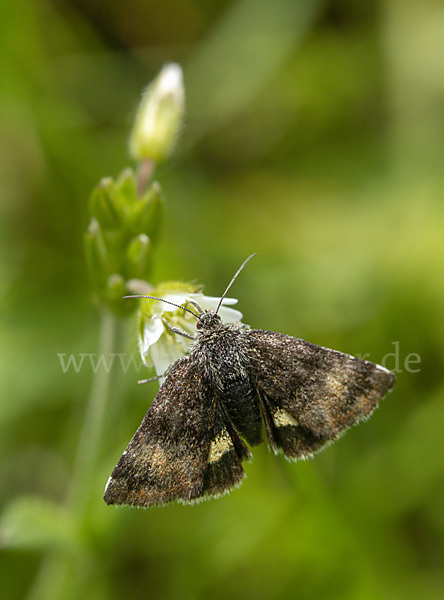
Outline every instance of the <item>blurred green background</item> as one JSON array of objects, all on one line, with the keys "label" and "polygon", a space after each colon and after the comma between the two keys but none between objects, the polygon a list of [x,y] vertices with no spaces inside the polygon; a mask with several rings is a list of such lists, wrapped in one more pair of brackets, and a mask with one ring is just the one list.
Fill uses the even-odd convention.
[{"label": "blurred green background", "polygon": [[[238,599],[440,599],[444,598],[443,307],[444,285],[444,6],[440,0],[382,0],[376,4],[355,0],[105,0],[5,0],[0,5],[0,297],[1,305],[0,504],[0,586],[2,599]],[[88,222],[88,197],[94,185],[105,175],[117,176],[128,163],[127,138],[142,89],[170,60],[183,65],[187,100],[187,120],[174,158],[155,173],[167,197],[164,226],[152,283],[171,278],[203,282],[208,295],[220,294],[246,255],[258,252],[231,290],[247,323],[254,327],[280,331],[353,354],[362,354],[397,371],[398,385],[374,415],[312,461],[291,464],[259,446],[242,487],[222,499],[193,506],[142,510],[107,507],[102,499],[104,484],[156,393],[156,385],[136,386],[143,372],[114,373],[96,472],[83,486],[87,517],[80,519],[65,504],[93,375],[91,368],[63,373],[58,354],[97,353],[100,313],[94,305],[84,261],[82,236]],[[129,351],[137,353],[135,324],[127,340]]]}]

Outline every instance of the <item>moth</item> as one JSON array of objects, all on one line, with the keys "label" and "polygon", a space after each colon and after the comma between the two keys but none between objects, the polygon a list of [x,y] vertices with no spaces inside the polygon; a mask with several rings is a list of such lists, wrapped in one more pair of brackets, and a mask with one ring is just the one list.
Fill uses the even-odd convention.
[{"label": "moth", "polygon": [[306,459],[339,437],[346,429],[371,415],[380,400],[395,384],[395,375],[380,365],[283,334],[250,328],[246,325],[224,323],[218,314],[222,301],[232,284],[252,255],[242,264],[225,291],[216,310],[205,311],[193,301],[197,314],[185,306],[179,307],[192,313],[197,319],[195,337],[188,354],[174,363],[142,422],[109,478],[104,494],[105,503],[145,507],[177,501],[187,504],[224,494],[240,484],[245,475],[242,462],[252,457],[249,447],[262,443],[264,430],[270,448],[276,453],[281,452],[290,460]]}]

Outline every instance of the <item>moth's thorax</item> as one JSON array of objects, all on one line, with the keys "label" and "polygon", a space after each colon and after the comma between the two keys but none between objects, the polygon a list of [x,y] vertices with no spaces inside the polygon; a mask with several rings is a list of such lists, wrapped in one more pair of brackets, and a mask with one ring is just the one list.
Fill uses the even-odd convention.
[{"label": "moth's thorax", "polygon": [[[206,313],[202,318],[208,317],[197,331],[196,339],[189,352],[198,363],[205,377],[223,391],[232,385],[233,381],[247,380],[246,370],[249,360],[247,347],[244,334],[245,326],[234,324],[224,323],[213,313]],[[211,317],[217,317],[217,320],[212,320]]]}]

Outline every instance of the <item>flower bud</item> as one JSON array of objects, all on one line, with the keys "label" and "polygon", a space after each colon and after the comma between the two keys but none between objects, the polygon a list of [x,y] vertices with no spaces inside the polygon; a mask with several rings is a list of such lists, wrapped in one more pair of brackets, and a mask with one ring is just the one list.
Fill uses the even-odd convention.
[{"label": "flower bud", "polygon": [[112,302],[120,302],[122,298],[126,293],[126,289],[125,280],[120,274],[113,274],[108,277],[106,288],[106,292],[108,299]]},{"label": "flower bud", "polygon": [[129,142],[131,156],[139,162],[149,159],[155,162],[161,162],[168,158],[172,151],[183,119],[184,109],[184,93],[181,67],[175,63],[171,63],[164,66],[157,78],[150,84],[144,94],[138,110]]},{"label": "flower bud", "polygon": [[125,273],[129,279],[142,279],[151,271],[152,257],[152,245],[150,240],[146,234],[142,233],[132,239],[126,250]]},{"label": "flower bud", "polygon": [[129,280],[147,280],[151,272],[154,245],[159,233],[162,208],[160,186],[154,182],[141,198],[137,192],[136,176],[131,169],[127,169],[115,180],[108,178],[102,180],[92,193],[90,201],[91,219],[85,235],[85,251],[95,293],[101,303],[120,316],[136,309],[137,304],[123,300],[123,296],[130,293]]},{"label": "flower bud", "polygon": [[109,307],[114,313],[120,316],[125,316],[131,314],[134,310],[134,305],[130,300],[122,298],[128,293],[125,279],[121,274],[114,273],[109,276],[105,288],[101,292],[100,296],[103,303]]}]

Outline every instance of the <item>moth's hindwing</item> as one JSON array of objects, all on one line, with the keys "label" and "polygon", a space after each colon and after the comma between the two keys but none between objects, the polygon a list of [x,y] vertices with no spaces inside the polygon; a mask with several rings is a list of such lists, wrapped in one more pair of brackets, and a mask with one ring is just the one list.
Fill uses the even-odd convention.
[{"label": "moth's hindwing", "polygon": [[251,454],[236,430],[222,402],[217,402],[216,415],[214,426],[213,433],[204,480],[203,495],[219,495],[225,493],[240,483],[245,474],[241,464],[242,461],[251,457]]},{"label": "moth's hindwing", "polygon": [[395,384],[395,375],[379,365],[285,335],[261,330],[251,330],[246,332],[251,357],[249,375],[258,397],[266,428],[269,444],[276,451],[282,450],[287,457],[293,459],[310,456],[328,442],[337,439],[345,429],[371,415],[378,402]]},{"label": "moth's hindwing", "polygon": [[199,367],[187,356],[177,362],[162,386],[142,422],[112,473],[105,490],[104,499],[109,504],[125,504],[144,507],[165,504],[172,501],[191,503],[206,496],[219,495],[239,484],[244,474],[240,461],[249,456],[249,452],[233,427],[211,387],[203,382]]}]

